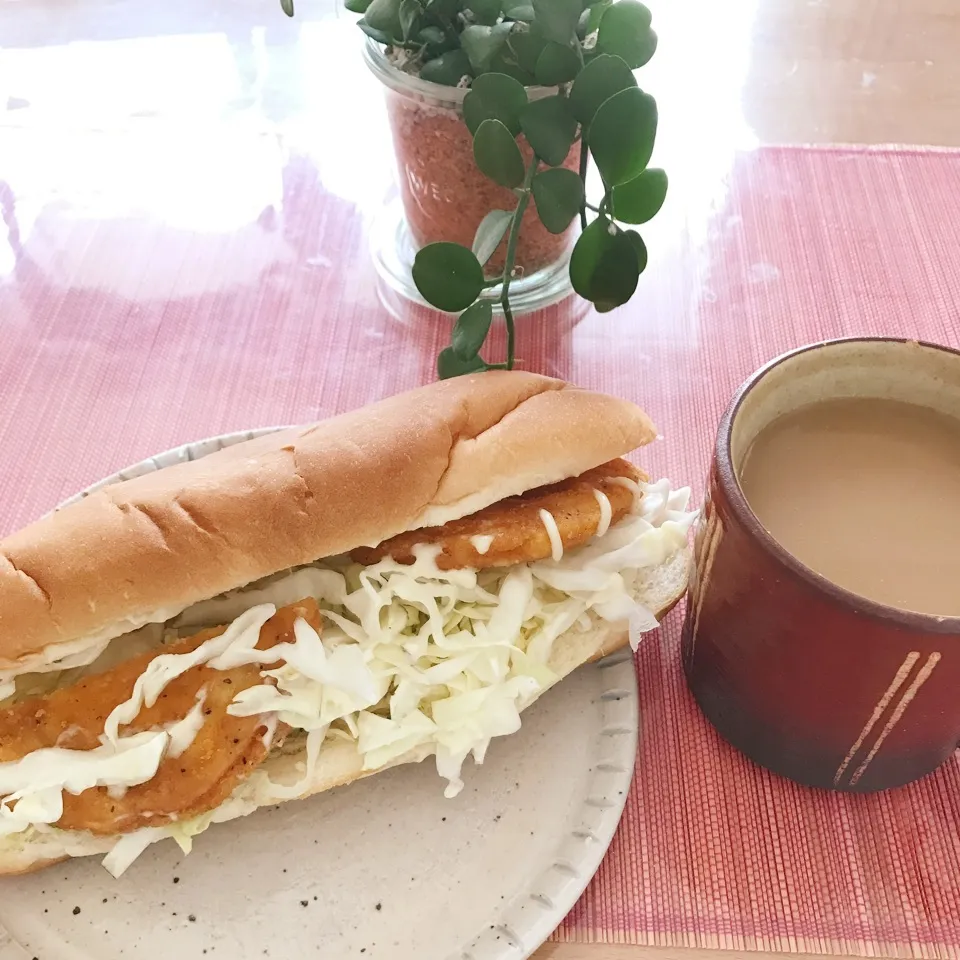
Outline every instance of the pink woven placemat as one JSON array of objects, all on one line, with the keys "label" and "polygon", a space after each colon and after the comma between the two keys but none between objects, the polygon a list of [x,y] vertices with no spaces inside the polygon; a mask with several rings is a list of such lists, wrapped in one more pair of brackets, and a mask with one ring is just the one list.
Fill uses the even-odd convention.
[{"label": "pink woven placemat", "polygon": [[[639,652],[637,664],[644,724],[635,782],[620,831],[595,881],[557,934],[560,939],[872,956],[960,957],[960,762],[957,758],[918,784],[877,796],[843,796],[801,787],[762,771],[725,744],[708,725],[685,688],[679,660],[680,612]],[[658,376],[672,380],[666,459],[670,473],[701,478],[714,425],[737,383],[763,360],[807,340],[861,334],[911,336],[957,346],[960,341],[960,200],[960,154],[943,152],[769,149],[737,159],[727,195],[710,222],[706,254],[700,262],[696,348],[670,352],[675,368]]]},{"label": "pink woven placemat", "polygon": [[[67,131],[51,147],[49,170],[21,161],[36,154],[37,138],[28,131],[0,130],[0,533],[29,520],[77,489],[126,464],[187,440],[237,429],[318,418],[431,378],[435,352],[448,335],[448,322],[425,311],[385,312],[378,300],[368,247],[369,211],[347,175],[258,130],[234,132],[229,168],[212,162],[176,165],[177,150],[205,158],[203,132],[169,130],[151,149],[166,151],[143,170],[116,167],[114,133]],[[614,315],[577,317],[570,304],[523,320],[518,343],[526,366],[636,399],[651,412],[665,438],[642,457],[646,468],[691,482],[699,496],[717,419],[737,384],[762,362],[789,347],[820,338],[862,333],[916,336],[960,346],[960,155],[947,152],[766,149],[737,156],[705,205],[703,184],[678,169],[665,213],[647,233],[652,262],[633,303]],[[849,954],[960,957],[960,764],[954,761],[921,783],[879,797],[841,797],[799,788],[757,770],[712,734],[684,689],[678,662],[679,610],[638,655],[644,725],[636,778],[620,832],[599,874],[557,934],[560,939]],[[83,177],[68,176],[70,159],[88,164]],[[359,143],[357,155],[380,146]]]}]

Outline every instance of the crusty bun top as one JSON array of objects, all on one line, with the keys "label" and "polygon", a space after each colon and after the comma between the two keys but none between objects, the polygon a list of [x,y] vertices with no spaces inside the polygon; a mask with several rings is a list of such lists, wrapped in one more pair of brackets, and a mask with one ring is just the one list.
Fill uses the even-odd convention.
[{"label": "crusty bun top", "polygon": [[647,416],[634,404],[529,373],[503,371],[479,374],[436,383],[306,427],[293,428],[235,445],[209,456],[109,486],[0,541],[0,667],[7,667],[52,645],[116,636],[147,621],[169,618],[187,606],[285,569],[381,541],[409,529],[447,522],[534,487],[573,476],[649,442],[656,434]]}]

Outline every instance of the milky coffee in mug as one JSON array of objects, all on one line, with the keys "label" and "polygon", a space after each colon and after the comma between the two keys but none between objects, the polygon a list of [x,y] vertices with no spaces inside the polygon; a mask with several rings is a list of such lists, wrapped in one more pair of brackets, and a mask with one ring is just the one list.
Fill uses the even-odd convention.
[{"label": "milky coffee in mug", "polygon": [[870,600],[909,611],[946,616],[960,616],[960,420],[930,408],[895,400],[875,398],[849,398],[817,402],[783,415],[763,429],[750,446],[740,470],[740,484],[749,505],[768,532],[795,557],[828,580]]}]

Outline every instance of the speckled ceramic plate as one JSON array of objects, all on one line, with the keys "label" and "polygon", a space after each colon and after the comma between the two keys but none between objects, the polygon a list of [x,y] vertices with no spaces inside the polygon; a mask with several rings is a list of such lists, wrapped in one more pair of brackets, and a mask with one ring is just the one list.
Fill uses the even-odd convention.
[{"label": "speckled ceramic plate", "polygon": [[[564,917],[596,870],[618,824],[632,776],[638,733],[637,686],[629,652],[575,672],[525,712],[521,732],[494,741],[483,766],[464,765],[466,787],[458,798],[446,801],[432,761],[401,767],[305,801],[288,803],[206,831],[185,859],[171,841],[152,846],[119,881],[112,879],[95,858],[70,862],[30,876],[0,880],[1,960],[158,960],[164,958],[243,960],[258,958],[340,960],[519,960],[533,952]],[[191,445],[149,459],[91,488],[201,456],[254,435],[244,432]]]}]

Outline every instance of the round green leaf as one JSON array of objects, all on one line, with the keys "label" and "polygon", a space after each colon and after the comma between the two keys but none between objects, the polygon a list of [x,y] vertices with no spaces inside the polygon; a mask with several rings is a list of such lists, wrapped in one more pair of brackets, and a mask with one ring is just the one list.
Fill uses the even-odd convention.
[{"label": "round green leaf", "polygon": [[504,22],[493,26],[479,25],[469,25],[460,33],[460,41],[463,49],[466,53],[474,70],[478,74],[488,70],[494,58],[500,51],[513,28],[513,23]]},{"label": "round green leaf", "polygon": [[639,224],[645,223],[652,219],[660,210],[666,197],[668,182],[666,172],[657,168],[649,168],[633,179],[614,188],[612,194],[612,213],[615,219],[624,223]]},{"label": "round green leaf", "polygon": [[359,28],[368,36],[377,42],[387,45],[391,44],[394,38],[389,34],[381,30],[373,28],[361,18],[358,22]]},{"label": "round green leaf", "polygon": [[493,25],[498,21],[501,10],[501,0],[468,0],[468,7],[474,18],[474,22],[485,25]]},{"label": "round green leaf", "polygon": [[590,300],[592,292],[592,278],[604,252],[610,244],[609,221],[599,217],[587,225],[578,239],[571,256],[570,267],[570,275],[571,283],[576,293],[585,299]]},{"label": "round green leaf", "polygon": [[447,38],[442,29],[434,25],[429,25],[424,27],[419,31],[417,39],[420,43],[427,44],[434,47],[442,46],[445,42]]},{"label": "round green leaf", "polygon": [[539,157],[550,166],[557,166],[563,163],[568,154],[576,136],[577,124],[571,112],[568,100],[558,95],[531,101],[520,114],[520,126],[530,146]]},{"label": "round green leaf", "polygon": [[364,15],[364,22],[373,29],[384,32],[393,38],[399,39],[402,34],[400,15],[401,0],[372,0]]},{"label": "round green leaf", "polygon": [[487,369],[487,364],[478,356],[474,356],[468,360],[462,360],[454,351],[452,347],[447,347],[440,353],[437,363],[437,371],[440,379],[447,379]]},{"label": "round green leaf", "polygon": [[512,20],[529,23],[533,21],[535,16],[532,0],[503,0],[502,5],[504,16]]},{"label": "round green leaf", "polygon": [[546,39],[536,31],[516,31],[510,36],[509,44],[515,54],[520,67],[531,74],[535,74],[537,62],[547,43]]},{"label": "round green leaf", "polygon": [[481,123],[474,137],[474,157],[478,167],[485,175],[499,185],[512,189],[520,186],[524,179],[524,163],[520,149],[510,131],[500,120],[488,119]]},{"label": "round green leaf", "polygon": [[637,254],[630,238],[615,229],[607,218],[600,217],[588,225],[576,243],[570,261],[570,277],[574,290],[583,298],[593,302],[599,312],[606,312],[627,302],[635,291],[639,276]]},{"label": "round green leaf", "polygon": [[465,97],[463,107],[464,119],[471,133],[475,135],[481,123],[488,119],[495,119],[503,123],[515,137],[520,131],[519,114],[527,102],[527,94],[521,83],[511,77],[498,73],[487,73],[476,78]]},{"label": "round green leaf", "polygon": [[642,238],[638,232],[630,230],[623,233],[632,243],[637,260],[638,271],[642,274],[646,268],[648,260],[648,254],[646,246]]},{"label": "round green leaf", "polygon": [[454,49],[427,61],[420,70],[420,78],[426,81],[448,86],[457,86],[464,76],[472,76],[473,72],[469,59],[462,49]]},{"label": "round green leaf", "polygon": [[472,250],[481,265],[485,265],[500,244],[514,216],[514,211],[493,210],[487,213],[476,230],[472,246]]},{"label": "round green leaf", "polygon": [[556,86],[573,81],[580,69],[580,60],[575,51],[572,47],[549,41],[545,45],[538,58],[535,68],[535,75],[537,83],[543,86]]},{"label": "round green leaf", "polygon": [[652,23],[652,12],[639,0],[616,0],[616,3],[606,3],[606,9],[602,12],[605,19],[610,8],[616,7],[618,12],[609,22],[610,26],[615,25],[624,30],[645,30],[650,28]]},{"label": "round green leaf", "polygon": [[535,22],[546,38],[562,44],[568,43],[574,38],[577,26],[582,10],[581,0],[531,0],[535,14]]},{"label": "round green leaf", "polygon": [[576,173],[563,167],[541,171],[532,180],[532,191],[538,215],[545,228],[553,234],[563,233],[580,210],[585,200],[584,184]]},{"label": "round green leaf", "polygon": [[657,107],[654,98],[633,86],[616,94],[604,102],[597,111],[588,131],[589,148],[607,186],[616,186],[634,179],[646,168],[652,153],[657,129]]},{"label": "round green leaf", "polygon": [[460,360],[468,361],[477,356],[485,340],[490,327],[493,315],[493,305],[488,301],[477,301],[461,314],[454,327],[452,337],[452,349]]},{"label": "round green leaf", "polygon": [[371,4],[372,0],[345,0],[344,5],[348,11],[358,14],[364,14]]},{"label": "round green leaf", "polygon": [[605,54],[596,57],[583,68],[575,80],[570,95],[570,101],[573,112],[578,121],[586,127],[590,125],[599,107],[608,99],[623,90],[636,87],[637,82],[628,65],[619,57]]},{"label": "round green leaf", "polygon": [[618,55],[632,68],[636,69],[647,63],[654,54],[657,44],[657,35],[651,28],[651,13],[639,0],[619,0],[604,12],[600,25],[596,48],[604,53]]},{"label": "round green leaf", "polygon": [[418,25],[420,16],[422,9],[417,0],[402,0],[400,8],[399,16],[403,39],[409,39],[416,29]]},{"label": "round green leaf", "polygon": [[447,312],[460,312],[475,301],[483,288],[484,279],[482,267],[472,252],[459,244],[447,242],[439,242],[427,245],[418,251],[414,260],[412,275],[418,290],[429,303],[438,309]]}]

